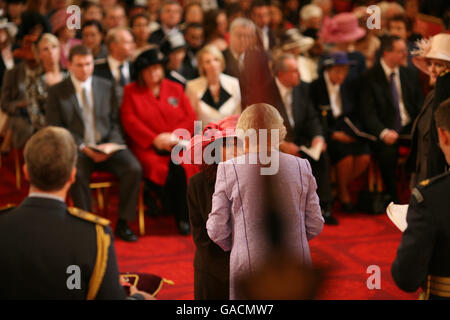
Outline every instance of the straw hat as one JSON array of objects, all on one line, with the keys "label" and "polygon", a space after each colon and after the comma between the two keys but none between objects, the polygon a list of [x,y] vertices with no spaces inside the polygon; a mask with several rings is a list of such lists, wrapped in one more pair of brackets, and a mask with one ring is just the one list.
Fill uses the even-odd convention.
[{"label": "straw hat", "polygon": [[352,42],[362,38],[366,35],[366,30],[360,27],[358,23],[358,19],[354,13],[340,13],[331,18],[326,17],[323,24],[320,34],[324,42],[329,43],[337,43]]},{"label": "straw hat", "polygon": [[299,48],[301,52],[307,52],[313,46],[315,42],[313,38],[303,36],[298,30],[298,29],[293,28],[288,30],[282,35],[281,39],[282,43],[281,47],[283,51],[287,51],[295,48]]},{"label": "straw hat", "polygon": [[18,30],[15,24],[11,22],[10,21],[9,23],[7,18],[4,18],[0,19],[0,29],[6,29],[10,37],[11,38],[13,39],[16,35]]},{"label": "straw hat", "polygon": [[428,59],[436,59],[448,62],[450,62],[450,34],[441,33],[429,38],[420,40],[416,42],[418,49],[413,51],[412,54],[415,55],[412,59],[413,64],[422,71],[426,74],[430,74],[428,70]]}]

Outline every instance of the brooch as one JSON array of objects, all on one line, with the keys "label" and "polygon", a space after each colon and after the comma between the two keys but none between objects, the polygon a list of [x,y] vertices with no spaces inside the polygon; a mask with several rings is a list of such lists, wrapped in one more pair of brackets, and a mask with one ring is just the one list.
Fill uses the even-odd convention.
[{"label": "brooch", "polygon": [[169,97],[168,99],[168,103],[173,107],[178,107],[178,98],[174,97]]}]

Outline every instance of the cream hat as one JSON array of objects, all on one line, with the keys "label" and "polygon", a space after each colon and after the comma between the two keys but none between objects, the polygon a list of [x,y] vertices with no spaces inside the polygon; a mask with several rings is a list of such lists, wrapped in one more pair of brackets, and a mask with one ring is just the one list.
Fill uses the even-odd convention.
[{"label": "cream hat", "polygon": [[450,62],[450,34],[441,33],[429,38],[420,40],[416,42],[418,49],[411,52],[415,56],[411,59],[415,66],[425,73],[429,75],[427,59],[436,59],[445,61]]}]

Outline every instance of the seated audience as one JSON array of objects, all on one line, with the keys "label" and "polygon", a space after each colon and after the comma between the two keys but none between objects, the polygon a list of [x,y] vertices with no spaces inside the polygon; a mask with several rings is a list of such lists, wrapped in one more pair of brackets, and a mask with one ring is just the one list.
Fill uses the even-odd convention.
[{"label": "seated audience", "polygon": [[149,25],[150,21],[149,17],[145,14],[138,14],[131,17],[130,26],[136,44],[136,48],[134,54],[134,58],[138,56],[141,53],[149,48],[149,42],[148,42],[150,35],[150,30]]},{"label": "seated audience", "polygon": [[223,53],[225,60],[225,67],[224,73],[236,78],[240,78],[240,75],[244,67],[243,63],[244,59],[245,53],[250,47],[254,45],[254,36],[256,32],[256,28],[254,24],[251,20],[244,18],[237,18],[231,23],[229,31],[230,37],[230,41],[229,46]]},{"label": "seated audience", "polygon": [[[322,128],[318,114],[315,109],[312,101],[310,97],[310,87],[308,83],[301,82],[297,62],[294,56],[290,54],[283,54],[275,60],[273,67],[273,72],[276,78],[272,80],[271,92],[266,92],[265,101],[270,101],[272,105],[276,106],[284,121],[287,132],[285,140],[280,145],[280,151],[297,156],[305,157],[310,161],[313,173],[317,182],[318,188],[317,192],[319,196],[322,213],[325,219],[325,223],[332,225],[338,224],[337,219],[331,214],[332,204],[333,200],[329,175],[329,162],[324,132]],[[306,154],[300,151],[300,146],[304,146],[314,148],[321,144],[320,156],[316,161]]]},{"label": "seated audience", "polygon": [[262,48],[268,52],[277,45],[277,39],[274,32],[270,27],[271,20],[269,3],[264,0],[253,0],[251,5],[250,12],[250,18],[254,23],[256,27],[257,38],[260,43]]},{"label": "seated audience", "polygon": [[366,35],[366,30],[359,26],[357,16],[353,13],[341,13],[329,18],[325,18],[322,28],[320,31],[320,35],[325,43],[332,44],[331,52],[346,52],[349,59],[355,62],[350,68],[349,73],[349,79],[352,80],[358,79],[366,69],[366,63],[364,55],[360,52],[355,50],[355,45],[356,41],[362,38]]},{"label": "seated audience", "polygon": [[185,59],[186,55],[186,43],[184,37],[181,32],[173,32],[168,35],[160,45],[160,51],[164,54],[166,59],[165,68],[165,74],[168,79],[172,81],[177,82],[184,87],[186,84],[186,80],[183,63]]},{"label": "seated audience", "polygon": [[323,20],[323,13],[322,9],[318,6],[314,4],[310,4],[303,6],[300,11],[300,31],[304,32],[305,31],[311,29],[320,30],[322,26]]},{"label": "seated audience", "polygon": [[411,132],[412,141],[410,154],[408,158],[407,165],[412,173],[410,187],[413,188],[421,181],[425,180],[429,176],[427,168],[427,163],[430,156],[429,149],[431,143],[430,136],[431,123],[433,118],[434,111],[433,107],[435,92],[434,88],[436,84],[437,79],[440,74],[450,70],[450,34],[438,34],[431,38],[418,42],[418,50],[412,53],[416,55],[411,60],[417,68],[429,76],[429,85],[433,88],[426,97],[424,104],[419,113],[413,125]]},{"label": "seated audience", "polygon": [[[70,191],[74,205],[84,210],[90,210],[91,200],[90,180],[92,172],[99,170],[110,172],[119,179],[119,195],[118,220],[115,231],[116,236],[126,241],[136,241],[137,237],[131,230],[127,224],[135,219],[142,170],[140,165],[129,149],[122,147],[125,143],[119,119],[119,108],[114,87],[111,82],[93,75],[94,68],[93,55],[87,47],[81,45],[71,48],[68,66],[71,76],[49,89],[46,107],[46,120],[49,125],[60,126],[69,130],[75,139],[79,152],[77,164],[76,179]],[[113,152],[108,152],[109,147],[114,147],[119,150]]]},{"label": "seated audience", "polygon": [[232,114],[239,114],[241,110],[241,97],[239,84],[239,80],[223,73],[225,66],[224,58],[219,49],[212,45],[207,45],[198,52],[198,60],[201,77],[188,82],[186,86],[186,93],[190,100],[193,108],[197,115],[198,120],[201,120],[204,128],[210,122],[220,120]]},{"label": "seated audience", "polygon": [[81,19],[82,17],[83,24],[87,22],[88,21],[94,20],[100,23],[102,23],[104,16],[104,14],[102,6],[96,2],[88,1],[85,6],[82,10],[82,14]]},{"label": "seated audience", "polygon": [[185,58],[183,62],[183,68],[185,71],[186,77],[189,81],[199,76],[198,69],[198,62],[196,56],[199,50],[203,47],[204,43],[204,30],[202,24],[193,23],[186,26],[184,30],[184,36],[187,45]]},{"label": "seated audience", "polygon": [[91,50],[94,56],[94,61],[98,61],[107,58],[108,54],[107,48],[103,42],[104,35],[103,30],[101,23],[95,20],[87,20],[83,25],[81,31],[81,35],[82,43]]},{"label": "seated audience", "polygon": [[124,7],[118,4],[113,4],[115,5],[109,6],[103,11],[105,12],[103,20],[103,24],[106,34],[110,30],[114,28],[120,27],[124,28],[128,25],[126,13]]},{"label": "seated audience", "polygon": [[133,55],[135,47],[135,43],[132,35],[128,28],[122,27],[110,29],[105,38],[105,43],[108,49],[108,55],[105,61],[99,61],[95,64],[94,75],[112,82],[115,88],[118,101],[118,105],[120,105],[123,93],[123,87],[135,79],[135,74],[134,76],[130,60]]},{"label": "seated audience", "polygon": [[[450,290],[450,263],[448,257],[448,253],[450,249],[450,242],[449,238],[450,230],[449,226],[450,202],[447,195],[450,188],[450,172],[446,172],[421,183],[413,190],[407,213],[407,227],[403,234],[401,243],[398,249],[396,258],[392,265],[392,276],[396,284],[403,290],[409,292],[415,292],[421,285],[423,289],[422,298],[440,300],[449,299],[448,291]],[[438,132],[439,144],[448,165],[450,165],[450,99],[440,104],[434,116]]]},{"label": "seated audience", "polygon": [[420,110],[423,100],[420,84],[416,72],[403,66],[407,58],[407,50],[405,41],[396,36],[384,36],[381,45],[381,59],[372,69],[368,70],[361,82],[362,86],[359,101],[361,108],[361,114],[360,118],[366,130],[371,134],[376,136],[379,140],[372,147],[380,168],[386,192],[391,201],[398,202],[397,181],[395,172],[398,155],[399,139],[400,135],[409,135],[412,124]]},{"label": "seated audience", "polygon": [[407,65],[404,66],[414,67],[411,60],[412,58],[411,52],[416,48],[413,42],[409,41],[409,38],[411,34],[411,26],[407,18],[403,15],[396,15],[388,20],[387,25],[389,34],[394,35],[399,37],[405,41],[407,45],[408,54]]},{"label": "seated audience", "polygon": [[63,68],[67,68],[67,62],[69,54],[70,49],[74,46],[82,43],[82,41],[76,38],[76,29],[70,29],[67,25],[67,21],[70,16],[66,11],[66,9],[60,9],[52,15],[51,20],[52,29],[52,33],[57,36],[60,44],[60,62]]},{"label": "seated audience", "polygon": [[227,18],[225,11],[216,9],[206,12],[204,18],[204,32],[205,44],[212,44],[219,48],[219,50],[223,51],[227,49],[228,45],[227,38],[228,37],[227,30],[228,25]]},{"label": "seated audience", "polygon": [[182,17],[182,8],[178,1],[172,0],[165,0],[161,6],[159,18],[160,18],[160,27],[156,30],[151,33],[149,40],[149,42],[154,44],[159,45],[168,34],[172,32],[176,32],[180,31],[179,27]]},{"label": "seated audience", "polygon": [[354,124],[358,123],[355,117],[356,99],[355,84],[347,79],[350,64],[352,63],[344,52],[337,52],[325,58],[325,70],[319,79],[315,81],[311,84],[311,98],[321,118],[328,148],[328,152],[332,164],[335,165],[339,197],[343,210],[349,212],[355,211],[348,188],[349,183],[354,179],[360,176],[368,167],[370,160],[370,151],[368,143],[357,139],[358,138],[344,121],[345,117],[351,119]]},{"label": "seated audience", "polygon": [[[119,273],[109,220],[89,214],[76,208],[67,208],[65,201],[69,189],[76,179],[77,147],[71,134],[63,128],[47,127],[37,132],[26,144],[24,154],[25,163],[24,168],[25,177],[30,183],[29,194],[20,206],[0,215],[0,231],[2,238],[0,245],[0,272],[8,276],[3,278],[0,292],[0,299],[79,300],[125,299],[125,292],[119,281]],[[132,295],[134,299],[142,299],[149,294]],[[79,280],[72,276],[79,274]]]},{"label": "seated audience", "polygon": [[187,129],[192,135],[194,128],[195,114],[181,85],[164,78],[163,65],[163,55],[155,47],[142,53],[135,61],[135,68],[138,80],[125,87],[121,111],[122,124],[129,139],[131,148],[143,167],[145,179],[152,192],[156,193],[163,202],[165,209],[170,209],[175,216],[180,233],[187,235],[190,231],[186,198],[186,188],[188,176],[182,167],[173,163],[170,156],[173,147],[178,144],[178,138],[172,133],[177,129]]},{"label": "seated audience", "polygon": [[7,71],[4,77],[1,99],[2,103],[2,110],[9,115],[9,127],[11,131],[11,138],[12,146],[19,149],[23,147],[32,134],[46,125],[45,116],[46,111],[45,106],[48,88],[52,85],[62,80],[66,76],[59,66],[59,44],[57,38],[50,34],[44,34],[35,45],[36,38],[32,36],[28,36],[24,38],[24,46],[20,49],[15,50],[14,55],[24,61],[18,64],[12,69]]},{"label": "seated audience", "polygon": [[[209,237],[225,251],[230,251],[230,299],[241,299],[237,284],[241,277],[258,268],[268,253],[270,244],[265,233],[265,219],[267,210],[274,209],[281,217],[281,222],[284,232],[280,235],[282,244],[305,264],[310,265],[311,259],[308,241],[321,233],[324,221],[321,215],[315,180],[308,161],[276,150],[286,133],[281,115],[274,107],[266,104],[255,104],[247,108],[240,117],[236,129],[241,130],[244,135],[253,130],[267,129],[270,136],[273,130],[278,130],[279,141],[275,141],[264,139],[244,139],[244,155],[219,163],[211,209],[206,226]],[[270,152],[271,165],[278,162],[278,171],[273,175],[265,176],[259,171],[264,168],[258,158],[262,149]]]}]

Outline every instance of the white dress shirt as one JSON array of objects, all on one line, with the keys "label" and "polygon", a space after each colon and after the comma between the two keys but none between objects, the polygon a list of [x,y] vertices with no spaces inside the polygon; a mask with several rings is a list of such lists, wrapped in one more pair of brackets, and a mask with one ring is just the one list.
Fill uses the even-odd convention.
[{"label": "white dress shirt", "polygon": [[85,89],[87,94],[88,99],[90,99],[90,104],[93,108],[94,104],[94,100],[92,86],[92,77],[89,77],[86,81],[82,82],[76,78],[72,73],[71,75],[71,80],[74,86],[79,106],[80,106],[82,113],[83,111],[83,107],[82,90]]},{"label": "white dress shirt", "polygon": [[285,86],[281,83],[277,77],[276,76],[275,80],[282,99],[285,106],[285,107],[289,122],[292,128],[295,127],[295,122],[293,113],[292,98],[292,93],[293,89]]},{"label": "white dress shirt", "polygon": [[329,77],[328,73],[329,72],[325,71],[324,76],[330,102],[330,106],[334,117],[337,118],[342,114],[342,100],[340,90],[340,85],[338,84],[333,84]]},{"label": "white dress shirt", "polygon": [[123,63],[123,67],[122,69],[123,75],[127,83],[129,82],[130,78],[130,71],[129,64],[127,61],[123,62],[121,62],[117,60],[110,55],[108,55],[107,60],[112,74],[117,83],[118,82],[120,81],[120,67]]},{"label": "white dress shirt", "polygon": [[389,84],[390,82],[390,75],[394,72],[395,72],[394,81],[395,81],[398,92],[401,123],[403,127],[407,125],[411,122],[411,119],[407,111],[403,101],[401,84],[399,72],[399,67],[392,69],[388,66],[387,65],[381,57],[380,62],[382,67],[384,71],[388,81]]}]

